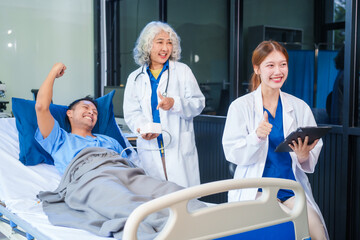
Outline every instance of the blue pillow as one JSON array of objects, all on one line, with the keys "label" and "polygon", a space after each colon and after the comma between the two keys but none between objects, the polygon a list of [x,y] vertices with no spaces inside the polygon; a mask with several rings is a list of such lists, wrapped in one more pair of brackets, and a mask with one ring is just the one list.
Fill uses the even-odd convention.
[{"label": "blue pillow", "polygon": [[[19,132],[19,137],[20,149],[19,160],[25,165],[30,166],[40,164],[38,163],[54,164],[52,157],[41,147],[34,137],[35,132],[38,127],[35,109],[35,101],[28,100],[17,98],[12,98],[12,110],[16,120],[16,126]],[[98,106],[98,120],[92,132],[109,136],[117,140],[124,149],[126,147],[126,143],[118,127],[114,117],[112,99],[115,91],[113,91],[108,94],[95,100]],[[52,104],[50,106],[50,111],[53,116],[59,123],[60,127],[69,132],[71,129],[70,124],[66,119],[67,106]],[[126,150],[127,154],[131,154],[131,150]]]}]

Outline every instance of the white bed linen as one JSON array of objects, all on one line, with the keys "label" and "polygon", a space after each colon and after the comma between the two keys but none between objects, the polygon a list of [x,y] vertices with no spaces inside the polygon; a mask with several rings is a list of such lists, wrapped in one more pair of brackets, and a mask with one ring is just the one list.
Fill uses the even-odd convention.
[{"label": "white bed linen", "polygon": [[48,220],[42,209],[42,205],[36,197],[39,191],[50,190],[56,189],[61,177],[53,165],[41,164],[34,166],[25,166],[18,160],[19,152],[18,132],[16,126],[14,118],[0,118],[0,200],[6,204],[6,208],[13,213],[30,224],[35,229],[52,239],[57,240],[69,239],[86,240],[114,239],[110,238],[99,237],[84,230],[62,227],[53,226]]}]

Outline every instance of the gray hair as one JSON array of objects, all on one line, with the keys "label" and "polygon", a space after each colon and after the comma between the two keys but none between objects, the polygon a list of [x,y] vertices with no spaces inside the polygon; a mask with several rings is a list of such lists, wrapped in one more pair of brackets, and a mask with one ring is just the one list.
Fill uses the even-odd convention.
[{"label": "gray hair", "polygon": [[135,48],[133,49],[133,53],[134,59],[137,64],[141,66],[145,64],[150,65],[151,61],[150,57],[150,53],[153,45],[153,40],[155,39],[156,35],[163,31],[169,34],[173,47],[173,49],[169,59],[171,60],[178,61],[181,57],[180,38],[171,26],[165,23],[158,21],[153,21],[148,23],[141,32],[136,42]]}]

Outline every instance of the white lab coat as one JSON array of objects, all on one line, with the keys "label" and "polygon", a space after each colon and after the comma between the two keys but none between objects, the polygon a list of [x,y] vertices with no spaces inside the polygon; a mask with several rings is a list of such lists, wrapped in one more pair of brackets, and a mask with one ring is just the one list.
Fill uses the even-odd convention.
[{"label": "white lab coat", "polygon": [[[268,152],[268,137],[264,140],[259,139],[255,132],[259,124],[263,119],[263,104],[261,90],[261,84],[255,91],[250,93],[235,100],[230,106],[228,112],[222,141],[226,159],[231,162],[237,165],[234,176],[235,179],[250,178],[258,178],[262,177]],[[315,119],[309,106],[304,101],[286,93],[280,91],[280,96],[283,108],[283,122],[284,136],[288,135],[299,127],[310,126],[316,126]],[[297,182],[301,184],[305,192],[308,201],[317,212],[325,228],[326,234],[328,237],[324,220],[322,215],[313,197],[311,187],[307,177],[305,173],[313,173],[323,144],[321,139],[310,153],[309,160],[301,164],[299,163],[295,152],[290,152],[292,163],[292,168]],[[228,201],[251,200],[256,199],[257,189],[253,189],[235,190],[229,191],[228,197]]]},{"label": "white lab coat", "polygon": [[[169,133],[163,132],[163,136],[165,148],[165,157],[168,180],[176,183],[182,186],[187,187],[200,184],[198,157],[193,126],[193,118],[201,113],[205,105],[205,99],[191,70],[188,66],[182,63],[169,61],[169,71],[163,72],[158,86],[158,90],[161,94],[165,91],[168,75],[170,70],[170,76],[168,85],[167,96],[174,98],[174,107],[168,111],[159,110],[162,129]],[[149,77],[145,66],[137,69],[129,75],[126,86],[124,96],[124,119],[132,132],[137,133],[137,129],[148,123],[153,121],[151,105],[151,95],[152,91]],[[138,153],[140,161],[135,163],[144,169],[149,175],[162,180],[165,180],[161,157],[159,152],[157,139],[148,140],[138,137],[137,141]],[[144,150],[146,149],[154,149],[155,151]]]}]

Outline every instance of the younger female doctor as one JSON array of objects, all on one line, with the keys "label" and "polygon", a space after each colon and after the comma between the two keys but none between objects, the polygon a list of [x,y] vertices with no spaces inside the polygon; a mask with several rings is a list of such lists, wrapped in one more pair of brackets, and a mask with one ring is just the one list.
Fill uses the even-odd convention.
[{"label": "younger female doctor", "polygon": [[[307,137],[303,142],[299,139],[290,146],[294,152],[279,153],[274,151],[277,145],[283,141],[284,137],[299,127],[310,126],[317,126],[310,108],[305,102],[280,90],[288,75],[288,54],[285,48],[275,41],[264,41],[253,51],[252,60],[254,72],[251,79],[252,87],[252,92],[235,100],[229,108],[222,141],[225,154],[227,160],[237,165],[234,178],[248,178],[271,177],[290,179],[299,182],[304,189],[307,199],[310,239],[327,239],[328,235],[322,214],[314,200],[309,182],[306,173],[313,173],[322,147],[322,140],[317,140],[309,146]],[[258,189],[230,190],[228,197],[228,201],[234,201],[254,199],[261,194]],[[277,196],[280,202],[290,210],[294,204],[294,195],[292,191],[281,189]]]},{"label": "younger female doctor", "polygon": [[[136,134],[149,123],[161,123],[163,134],[144,133],[137,140],[138,153],[140,161],[136,163],[146,171],[149,175],[159,179],[172,181],[184,187],[200,184],[198,159],[193,126],[193,118],[201,113],[205,105],[205,99],[191,70],[187,65],[179,62],[181,50],[179,37],[176,33],[168,24],[160,22],[149,22],[140,34],[133,51],[135,61],[140,67],[129,75],[124,94],[124,119],[131,130]],[[155,150],[161,148],[165,150]]]}]

